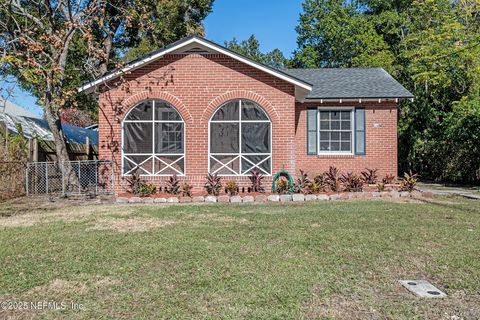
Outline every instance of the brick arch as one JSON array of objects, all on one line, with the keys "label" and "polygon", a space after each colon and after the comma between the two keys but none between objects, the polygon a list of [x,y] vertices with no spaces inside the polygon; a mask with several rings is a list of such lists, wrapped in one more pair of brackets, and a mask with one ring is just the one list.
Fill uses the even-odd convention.
[{"label": "brick arch", "polygon": [[278,120],[279,116],[277,112],[270,102],[265,98],[258,94],[251,91],[237,90],[235,91],[230,91],[218,96],[212,100],[204,111],[201,119],[202,123],[208,122],[214,112],[222,105],[227,102],[231,100],[240,99],[247,99],[252,101],[256,103],[262,107],[268,115],[273,123]]},{"label": "brick arch", "polygon": [[126,111],[123,115],[122,120],[123,122],[123,117],[129,112],[131,108],[140,102],[144,100],[151,99],[156,99],[163,100],[171,104],[179,112],[185,123],[190,123],[194,121],[189,111],[181,100],[175,96],[168,92],[156,90],[152,91],[144,91],[131,96],[122,102],[122,106],[124,106]]}]

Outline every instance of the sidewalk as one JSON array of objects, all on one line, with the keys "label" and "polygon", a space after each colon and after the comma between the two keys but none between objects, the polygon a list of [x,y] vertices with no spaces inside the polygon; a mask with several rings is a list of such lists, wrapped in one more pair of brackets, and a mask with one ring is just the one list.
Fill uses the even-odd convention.
[{"label": "sidewalk", "polygon": [[435,195],[455,195],[462,196],[466,198],[480,200],[480,190],[472,188],[454,187],[445,186],[441,184],[429,183],[419,183],[417,186],[421,191],[426,192],[431,192]]}]

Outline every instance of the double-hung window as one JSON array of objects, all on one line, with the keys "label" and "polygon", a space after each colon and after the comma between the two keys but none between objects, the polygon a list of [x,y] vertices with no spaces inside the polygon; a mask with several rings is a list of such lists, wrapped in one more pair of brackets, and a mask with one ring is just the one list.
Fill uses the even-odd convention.
[{"label": "double-hung window", "polygon": [[322,107],[307,110],[307,153],[314,155],[350,155],[355,154],[360,155],[365,154],[365,113],[363,108],[344,107],[340,108],[332,108]]}]

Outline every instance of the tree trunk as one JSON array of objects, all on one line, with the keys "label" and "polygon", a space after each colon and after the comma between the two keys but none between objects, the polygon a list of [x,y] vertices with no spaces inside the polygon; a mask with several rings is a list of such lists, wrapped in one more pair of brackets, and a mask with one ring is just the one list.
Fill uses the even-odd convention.
[{"label": "tree trunk", "polygon": [[53,109],[51,104],[49,103],[45,105],[45,113],[46,119],[53,136],[55,147],[56,155],[57,159],[56,162],[58,166],[63,171],[62,180],[63,192],[78,190],[80,185],[79,179],[81,178],[76,175],[77,170],[72,170],[72,166],[71,166],[65,138],[63,131],[59,113]]}]

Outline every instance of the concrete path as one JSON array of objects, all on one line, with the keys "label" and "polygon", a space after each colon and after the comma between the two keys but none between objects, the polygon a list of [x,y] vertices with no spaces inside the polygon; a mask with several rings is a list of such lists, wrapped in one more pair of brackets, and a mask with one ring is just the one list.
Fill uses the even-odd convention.
[{"label": "concrete path", "polygon": [[480,200],[480,191],[477,189],[470,188],[454,187],[450,187],[439,184],[423,183],[419,183],[418,186],[419,189],[424,192],[431,192],[435,195],[453,195],[462,196],[471,199]]}]

